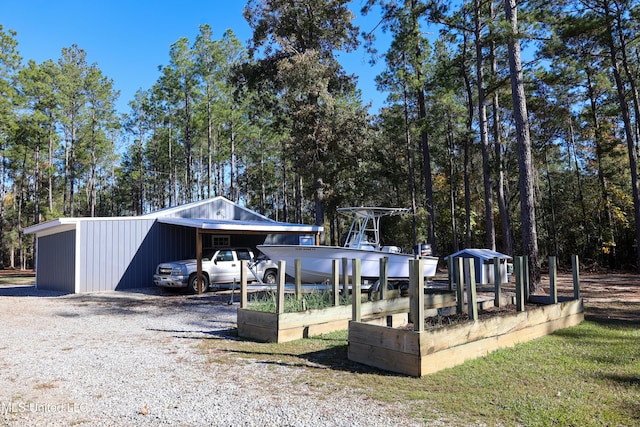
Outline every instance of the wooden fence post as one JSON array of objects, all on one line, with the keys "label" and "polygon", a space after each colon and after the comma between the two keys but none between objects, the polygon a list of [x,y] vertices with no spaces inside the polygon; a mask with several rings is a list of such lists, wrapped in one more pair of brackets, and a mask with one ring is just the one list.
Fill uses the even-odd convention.
[{"label": "wooden fence post", "polygon": [[299,259],[295,259],[294,262],[295,287],[295,292],[296,298],[298,301],[302,299],[302,292],[301,269],[301,260]]},{"label": "wooden fence post", "polygon": [[361,322],[361,259],[352,259],[352,317],[354,321]]},{"label": "wooden fence post", "polygon": [[332,259],[332,273],[331,280],[333,295],[333,306],[340,306],[340,300],[339,277],[339,259]]},{"label": "wooden fence post", "polygon": [[413,319],[414,331],[421,332],[425,330],[424,311],[424,259],[415,259],[409,261],[411,275],[410,290],[410,294],[412,297],[412,304],[410,309],[413,314]]},{"label": "wooden fence post", "polygon": [[277,286],[276,311],[277,314],[284,314],[285,292],[285,278],[286,274],[285,270],[286,266],[286,261],[280,260],[278,263]]},{"label": "wooden fence post", "polygon": [[240,308],[246,308],[248,304],[247,303],[247,268],[248,260],[241,260],[240,265],[241,263],[240,278]]},{"label": "wooden fence post", "polygon": [[[494,307],[500,307],[501,291],[502,278],[501,273],[501,265],[499,257],[494,257]],[[506,266],[506,260],[505,262],[505,268]]]},{"label": "wooden fence post", "polygon": [[455,262],[453,257],[449,256],[447,259],[448,282],[448,290],[452,292],[455,282]]},{"label": "wooden fence post", "polygon": [[549,256],[549,269],[550,291],[550,296],[551,304],[558,304],[557,287],[557,264],[555,256]]},{"label": "wooden fence post", "polygon": [[384,257],[380,259],[379,285],[379,291],[380,299],[383,300],[387,298],[388,286],[388,265],[389,257]]},{"label": "wooden fence post", "polygon": [[530,293],[530,276],[529,261],[528,256],[524,256],[521,263],[523,271],[523,278],[524,300],[525,303],[529,301]]},{"label": "wooden fence post", "polygon": [[574,299],[580,299],[581,295],[580,294],[580,283],[579,260],[578,255],[572,255],[572,271],[573,279],[574,295]]},{"label": "wooden fence post", "polygon": [[469,258],[464,260],[464,273],[466,284],[467,302],[467,306],[468,318],[474,321],[478,319],[477,296],[476,289],[476,285],[474,260],[473,258]]},{"label": "wooden fence post", "polygon": [[461,314],[464,310],[464,287],[463,258],[459,257],[454,259],[455,269],[454,267],[455,272],[456,284],[457,313]]},{"label": "wooden fence post", "polygon": [[516,307],[517,311],[524,311],[525,299],[524,301],[525,294],[524,287],[525,285],[524,280],[524,276],[523,257],[519,256],[514,258],[514,271],[515,277]]},{"label": "wooden fence post", "polygon": [[348,275],[349,277],[348,264],[348,259],[346,258],[342,258],[342,279],[344,294],[348,296],[348,286],[349,282]]}]

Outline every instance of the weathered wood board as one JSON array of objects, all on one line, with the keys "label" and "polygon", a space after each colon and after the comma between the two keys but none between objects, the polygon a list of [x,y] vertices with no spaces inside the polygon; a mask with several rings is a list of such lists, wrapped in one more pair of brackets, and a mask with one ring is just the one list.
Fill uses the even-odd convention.
[{"label": "weathered wood board", "polygon": [[[239,308],[237,314],[238,336],[264,342],[284,342],[323,334],[334,331],[347,329],[352,316],[352,306],[337,306],[301,312],[276,314],[276,313],[261,312],[244,308]],[[361,303],[361,314],[363,322],[376,324],[387,325],[387,316],[394,326],[404,324],[401,315],[409,312],[410,302],[409,296]],[[455,292],[448,292],[431,293],[425,294],[425,308],[429,309],[455,306]]]},{"label": "weathered wood board", "polygon": [[348,356],[350,360],[389,371],[418,377],[460,364],[468,360],[483,356],[494,350],[511,346],[550,334],[559,329],[577,325],[584,320],[583,300],[579,299],[539,307],[525,311],[420,332],[366,324],[352,321],[349,325],[349,343]]}]

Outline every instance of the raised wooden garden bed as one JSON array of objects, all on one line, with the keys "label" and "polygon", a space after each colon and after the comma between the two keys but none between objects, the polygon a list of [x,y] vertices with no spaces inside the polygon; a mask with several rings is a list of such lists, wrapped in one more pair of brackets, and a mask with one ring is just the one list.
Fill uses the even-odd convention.
[{"label": "raised wooden garden bed", "polygon": [[[549,304],[536,306],[520,304],[515,312],[479,319],[477,311],[468,308],[470,320],[463,323],[433,329],[425,331],[424,315],[415,310],[412,315],[421,321],[415,323],[413,330],[368,324],[354,320],[349,323],[349,341],[348,358],[353,361],[393,372],[419,377],[460,364],[468,360],[483,356],[494,350],[511,346],[550,334],[557,330],[579,324],[584,320],[583,303],[577,287],[574,292],[575,299],[559,302],[554,293],[545,299]],[[524,295],[522,288],[527,281],[517,279],[522,277],[519,263],[516,262],[516,295]],[[472,303],[467,307],[476,307],[474,284],[472,279],[467,293]],[[411,285],[413,289],[420,285],[414,281]],[[458,279],[458,288],[462,287],[462,281]],[[574,279],[574,287],[579,285]],[[555,290],[555,283],[550,287]],[[543,302],[538,296],[537,301]]]},{"label": "raised wooden garden bed", "polygon": [[[334,331],[347,329],[350,321],[356,314],[359,319],[366,323],[395,326],[400,326],[408,324],[408,316],[412,298],[400,296],[399,292],[386,291],[386,269],[384,261],[381,266],[382,282],[380,300],[348,305],[339,305],[338,260],[335,260],[332,281],[332,292],[334,296],[334,306],[291,313],[284,313],[284,274],[279,274],[276,292],[276,312],[263,312],[250,309],[247,302],[246,278],[241,277],[241,300],[237,315],[238,336],[264,342],[275,342],[280,343],[318,335]],[[456,306],[456,296],[454,291],[438,290],[429,290],[424,293],[423,303],[425,309],[435,309]],[[352,274],[355,283],[360,283],[360,260],[354,260]],[[361,290],[358,285],[352,288],[353,301],[361,299]],[[297,280],[295,294],[301,298],[302,292],[301,283]],[[285,262],[280,261],[279,272],[285,272]],[[343,283],[347,283],[347,278],[343,277]]]},{"label": "raised wooden garden bed", "polygon": [[[334,331],[347,329],[352,318],[352,305],[340,305],[319,309],[315,309],[292,313],[282,313],[264,312],[243,308],[238,309],[237,316],[238,336],[259,341],[279,343],[318,335]],[[361,304],[361,313],[363,322],[385,325],[400,326],[406,324],[410,305],[410,297],[398,297],[396,298],[366,302]],[[424,306],[428,309],[455,306],[456,302],[455,293],[451,291],[435,291],[425,294]]]}]

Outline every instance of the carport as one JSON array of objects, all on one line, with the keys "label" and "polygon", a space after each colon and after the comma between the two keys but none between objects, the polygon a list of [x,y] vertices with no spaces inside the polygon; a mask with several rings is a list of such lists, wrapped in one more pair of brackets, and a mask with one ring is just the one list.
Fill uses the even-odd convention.
[{"label": "carport", "polygon": [[222,197],[208,199],[165,209],[145,215],[132,217],[62,218],[34,225],[25,229],[25,234],[34,234],[36,238],[36,284],[37,288],[70,293],[78,293],[129,289],[153,286],[153,274],[158,263],[193,257],[195,251],[201,263],[203,236],[211,236],[208,243],[217,245],[254,246],[267,240],[271,243],[286,243],[309,238],[317,239],[323,228],[316,226],[278,222]]},{"label": "carport", "polygon": [[196,249],[198,288],[199,295],[203,292],[202,285],[202,265],[203,243],[203,235],[213,235],[217,234],[224,235],[236,234],[249,235],[253,234],[258,235],[269,235],[277,240],[277,236],[296,235],[302,235],[304,236],[313,235],[315,244],[319,244],[320,237],[323,227],[307,225],[275,222],[249,221],[231,221],[209,220],[182,218],[161,218],[157,220],[160,223],[183,227],[191,228],[196,230]]}]

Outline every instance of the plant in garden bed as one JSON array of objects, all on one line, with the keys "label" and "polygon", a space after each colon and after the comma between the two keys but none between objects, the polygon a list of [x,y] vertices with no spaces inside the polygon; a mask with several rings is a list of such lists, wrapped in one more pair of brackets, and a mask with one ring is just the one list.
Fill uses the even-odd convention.
[{"label": "plant in garden bed", "polygon": [[[304,293],[299,300],[294,294],[286,294],[285,298],[284,313],[290,313],[304,311],[312,309],[323,309],[333,306],[333,294],[326,290],[314,290]],[[275,312],[277,296],[276,292],[268,291],[251,300],[248,307],[253,310],[267,312]],[[347,305],[351,304],[351,295],[340,295],[340,305]]]}]

